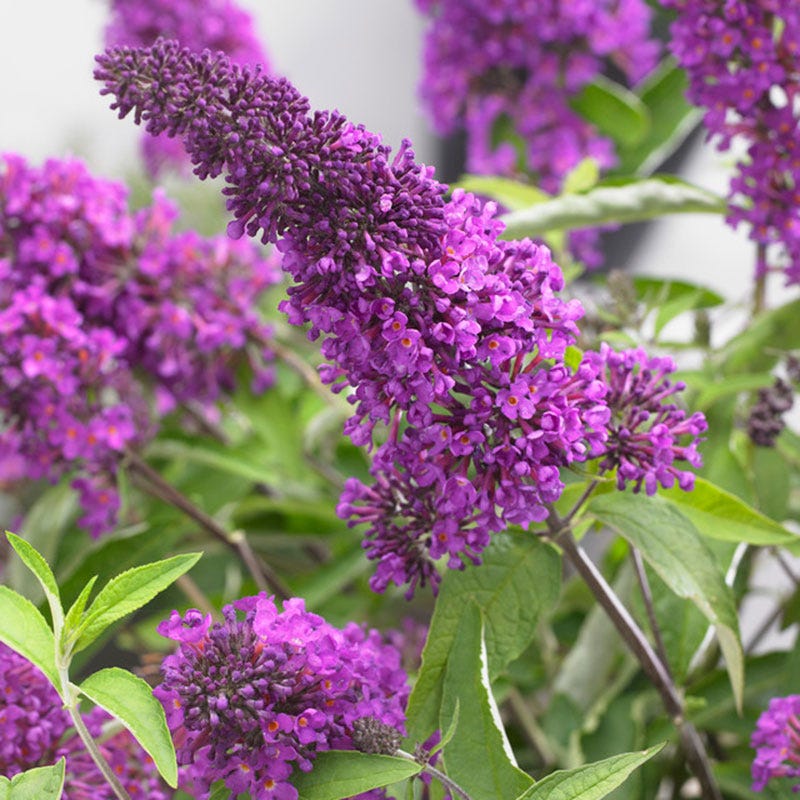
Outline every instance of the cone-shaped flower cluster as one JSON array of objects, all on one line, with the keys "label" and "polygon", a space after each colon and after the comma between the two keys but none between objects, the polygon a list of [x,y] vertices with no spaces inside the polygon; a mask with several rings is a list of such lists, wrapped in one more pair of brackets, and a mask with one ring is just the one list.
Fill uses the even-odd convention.
[{"label": "cone-shaped flower cluster", "polygon": [[94,178],[79,161],[49,161],[41,168],[30,167],[21,157],[6,155],[0,161],[0,329],[5,343],[0,358],[0,379],[5,387],[0,400],[0,480],[39,479],[58,480],[65,472],[80,472],[75,484],[87,513],[82,522],[95,536],[113,526],[119,502],[113,482],[119,455],[127,446],[144,442],[154,431],[142,377],[154,388],[160,412],[190,400],[208,408],[234,385],[234,366],[248,342],[252,342],[252,363],[261,384],[269,379],[265,341],[270,333],[253,310],[252,301],[277,279],[276,268],[251,246],[172,231],[176,210],[161,197],[137,213],[128,211],[124,186]]},{"label": "cone-shaped flower cluster", "polygon": [[[293,324],[308,324],[311,339],[324,334],[322,378],[336,390],[350,387],[355,410],[345,429],[356,444],[379,444],[373,463],[374,487],[348,482],[339,513],[371,523],[365,548],[379,563],[373,586],[438,581],[432,559],[446,555],[452,568],[477,560],[492,531],[544,519],[563,488],[559,468],[604,454],[610,418],[602,363],[588,357],[573,368],[565,364],[566,348],[574,342],[582,307],[557,296],[564,281],[548,250],[529,241],[505,242],[493,207],[457,190],[448,201],[429,169],[416,164],[406,142],[394,158],[376,136],[328,112],[309,113],[307,102],[286,82],[234,66],[222,55],[196,55],[168,41],[147,49],[116,48],[99,57],[97,74],[122,116],[130,112],[152,132],[182,136],[200,177],[225,173],[234,236],[246,232],[277,243],[294,283],[283,307]],[[378,422],[388,426],[388,440],[375,433]]]},{"label": "cone-shaped flower cluster", "polygon": [[[71,721],[57,693],[40,671],[28,661],[0,642],[0,774],[9,778],[19,773],[37,767],[51,765],[66,757],[66,777],[63,800],[113,800],[116,796],[71,726]],[[103,725],[111,720],[100,708],[83,714],[84,722],[98,743],[100,750],[133,800],[166,800],[173,795],[160,780],[153,762],[125,729],[111,735],[101,736]]]},{"label": "cone-shaped flower cluster", "polygon": [[729,223],[749,222],[751,238],[766,249],[757,266],[760,274],[770,266],[783,266],[788,284],[800,283],[800,104],[800,8],[797,4],[766,0],[724,3],[717,0],[668,0],[664,3],[678,12],[671,28],[671,49],[690,77],[689,97],[696,105],[706,107],[704,122],[720,149],[726,150],[736,138],[747,146],[747,156],[737,166],[738,173],[730,185],[731,208]]},{"label": "cone-shaped flower cluster", "polygon": [[[149,46],[160,37],[176,39],[184,46],[199,52],[205,49],[225,52],[236,64],[261,64],[264,69],[268,69],[268,61],[256,32],[253,17],[232,0],[111,0],[111,18],[105,32],[106,45]],[[180,142],[165,136],[155,137],[145,135],[141,143],[144,162],[151,177],[157,177],[164,168],[185,169],[188,165],[186,154]]]},{"label": "cone-shaped flower cluster", "polygon": [[[297,793],[289,779],[295,770],[309,771],[317,752],[330,749],[354,749],[352,736],[356,720],[372,717],[402,733],[408,689],[398,650],[383,643],[377,631],[366,631],[352,622],[340,631],[305,609],[302,599],[286,600],[282,612],[263,594],[243,599],[223,609],[224,622],[213,623],[196,610],[182,616],[176,612],[158,627],[160,633],[180,643],[177,651],[163,661],[164,682],[154,690],[165,706],[168,722],[177,743],[178,760],[186,787],[200,800],[208,798],[211,784],[221,779],[233,793],[249,792],[253,800],[295,800]],[[365,796],[383,797],[382,791]]]},{"label": "cone-shaped flower cluster", "polygon": [[[752,765],[753,791],[761,791],[774,779],[800,777],[800,695],[772,698],[767,710],[761,714],[751,740],[751,745],[757,752]],[[793,791],[800,791],[800,782],[793,786]]]}]

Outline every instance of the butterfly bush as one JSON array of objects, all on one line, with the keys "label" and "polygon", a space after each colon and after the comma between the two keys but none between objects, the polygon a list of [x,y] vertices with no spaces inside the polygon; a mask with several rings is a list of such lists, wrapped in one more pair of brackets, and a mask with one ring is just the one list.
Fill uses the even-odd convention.
[{"label": "butterfly bush", "polygon": [[[116,796],[84,747],[83,743],[72,727],[71,719],[55,689],[36,667],[4,644],[0,643],[0,774],[8,778],[32,768],[54,764],[64,756],[66,760],[66,775],[63,800],[113,800]],[[84,722],[125,789],[134,800],[166,800],[173,795],[160,780],[153,762],[124,728],[110,733],[102,729],[111,719],[102,709],[96,708],[82,714]]]},{"label": "butterfly bush", "polygon": [[[419,91],[436,131],[446,135],[463,129],[466,133],[466,168],[473,173],[514,176],[527,168],[541,187],[552,194],[561,190],[564,178],[583,158],[592,157],[602,169],[617,164],[613,142],[569,105],[583,89],[611,64],[631,82],[638,81],[654,67],[659,48],[649,34],[651,12],[643,0],[582,0],[578,2],[511,0],[489,3],[474,0],[415,0],[418,7],[430,20],[424,44],[424,71]],[[590,267],[600,263],[596,230],[581,230],[569,235],[573,252]],[[514,134],[497,143],[502,132]]]},{"label": "butterfly bush", "polygon": [[267,343],[270,332],[254,310],[253,301],[278,279],[274,264],[250,245],[173,230],[177,209],[159,194],[150,206],[131,213],[123,185],[93,177],[79,160],[51,160],[37,168],[11,153],[0,158],[0,330],[5,338],[0,367],[4,391],[0,400],[0,481],[28,479],[54,481],[71,472],[85,513],[81,523],[95,536],[113,527],[120,504],[114,477],[124,449],[141,445],[154,434],[155,421],[149,396],[152,387],[158,415],[180,403],[192,403],[211,414],[217,401],[234,388],[236,365],[246,351],[259,388],[268,384],[271,376]]},{"label": "butterfly bush", "polygon": [[800,194],[797,189],[800,178],[800,121],[800,8],[794,3],[759,0],[752,2],[720,2],[716,0],[669,0],[664,4],[676,10],[676,17],[671,27],[671,49],[689,77],[689,100],[705,109],[704,124],[719,150],[728,150],[734,142],[740,142],[747,152],[737,165],[737,172],[730,185],[728,222],[734,226],[747,222],[750,238],[761,246],[756,273],[761,276],[771,266],[783,268],[787,284],[800,284]]},{"label": "butterfly bush", "polygon": [[[111,17],[105,31],[105,42],[107,46],[123,45],[146,46],[153,44],[159,37],[173,38],[192,50],[201,51],[205,49],[225,52],[235,63],[255,65],[260,64],[267,70],[270,64],[257,34],[252,15],[230,0],[111,0]],[[151,177],[156,178],[167,168],[185,170],[188,165],[186,154],[180,141],[163,136],[145,136],[141,139],[141,150],[145,166]]]},{"label": "butterfly bush", "polygon": [[[365,541],[367,555],[379,563],[371,586],[380,591],[390,584],[437,585],[439,578],[434,562],[442,556],[453,569],[478,560],[493,531],[543,520],[563,489],[560,468],[606,454],[612,420],[604,362],[590,356],[568,363],[567,348],[575,342],[583,309],[578,301],[560,298],[563,276],[546,248],[528,240],[503,242],[495,208],[458,189],[448,198],[429,168],[417,164],[407,141],[393,158],[378,137],[334,112],[310,112],[309,104],[287,81],[233,65],[223,54],[194,54],[173,42],[160,42],[151,48],[116,48],[99,57],[97,73],[122,117],[131,112],[150,132],[181,136],[200,177],[225,174],[231,236],[260,235],[265,242],[276,242],[293,284],[282,307],[292,323],[307,326],[310,339],[323,337],[321,378],[336,391],[347,390],[355,411],[344,427],[354,443],[373,448],[372,487],[349,479],[339,507],[340,515],[370,524]],[[669,485],[675,473],[654,466],[671,458],[698,463],[693,450],[666,446],[671,422],[655,454],[645,436],[630,440],[629,448],[649,451],[639,460],[625,456],[641,473],[627,475],[638,487],[650,472]],[[648,416],[669,392],[651,396]],[[677,438],[692,430],[676,428],[672,433]]]},{"label": "butterfly bush", "polygon": [[[223,621],[214,623],[199,611],[175,612],[157,628],[161,634],[179,643],[177,651],[163,660],[163,681],[154,691],[165,707],[168,723],[175,739],[183,783],[200,800],[208,799],[212,783],[222,780],[232,793],[248,792],[254,800],[294,800],[299,795],[289,780],[297,770],[309,771],[318,752],[331,749],[354,749],[353,732],[364,727],[362,720],[374,720],[404,735],[404,710],[409,690],[399,651],[384,642],[378,633],[351,623],[339,630],[306,609],[302,599],[288,599],[279,612],[272,598],[262,594],[240,600],[223,608]],[[359,797],[377,798],[386,796],[380,789]]]},{"label": "butterfly bush", "polygon": [[[773,779],[800,777],[800,695],[791,695],[786,697],[776,697],[770,701],[768,709],[761,714],[751,738],[751,746],[757,751],[752,765],[753,791],[763,791]],[[794,791],[800,791],[800,783],[792,787]]]}]

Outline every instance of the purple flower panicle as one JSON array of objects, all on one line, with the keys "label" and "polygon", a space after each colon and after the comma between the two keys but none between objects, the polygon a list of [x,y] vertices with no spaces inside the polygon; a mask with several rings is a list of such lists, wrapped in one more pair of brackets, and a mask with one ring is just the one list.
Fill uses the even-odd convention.
[{"label": "purple flower panicle", "polygon": [[[269,69],[268,60],[257,34],[252,16],[232,0],[111,0],[111,18],[105,30],[105,45],[150,46],[160,37],[176,39],[184,46],[199,52],[206,49],[225,52],[234,63],[254,65],[260,64],[265,71]],[[188,165],[186,154],[180,142],[165,136],[145,136],[141,143],[142,154],[148,173],[155,179],[167,167],[184,171]]]},{"label": "purple flower panicle", "polygon": [[648,495],[655,494],[658,484],[668,489],[677,482],[681,489],[688,491],[694,487],[694,475],[691,471],[679,469],[675,462],[684,462],[696,468],[702,467],[702,459],[697,449],[707,425],[704,415],[697,411],[688,417],[684,410],[670,400],[686,387],[682,382],[673,383],[666,377],[677,368],[670,357],[649,357],[642,348],[616,352],[604,343],[599,353],[589,353],[586,358],[597,367],[608,387],[606,401],[611,412],[608,428],[609,433],[600,467],[604,471],[616,468],[618,489],[624,489],[629,482],[637,493],[643,484]]},{"label": "purple flower panicle", "polygon": [[[194,609],[182,616],[175,612],[158,627],[161,634],[180,643],[176,652],[163,661],[164,682],[154,691],[165,706],[169,727],[175,738],[183,782],[199,798],[208,798],[211,784],[222,779],[232,792],[249,792],[253,800],[298,798],[290,779],[295,770],[309,771],[318,752],[330,749],[353,749],[353,724],[367,716],[404,733],[404,712],[408,689],[398,650],[384,643],[376,631],[367,631],[352,622],[341,631],[305,609],[302,599],[288,599],[279,613],[272,599],[263,594],[238,601],[223,609],[224,621],[215,623]],[[381,791],[366,796],[383,797]]]},{"label": "purple flower panicle", "polygon": [[[753,791],[761,791],[774,779],[800,777],[800,695],[785,696],[771,699],[768,709],[761,714],[751,738],[751,746],[757,751],[752,765]],[[800,781],[792,787],[794,791],[800,791]]]},{"label": "purple flower panicle", "polygon": [[130,213],[124,186],[94,178],[78,160],[49,161],[37,169],[15,154],[0,157],[0,327],[5,343],[0,359],[0,377],[5,389],[0,398],[0,480],[43,479],[55,481],[68,472],[78,473],[74,484],[86,514],[81,523],[95,536],[113,527],[120,502],[115,487],[116,463],[126,447],[141,445],[155,430],[147,396],[152,386],[160,413],[189,401],[210,412],[215,402],[234,387],[234,371],[248,345],[252,367],[261,385],[269,375],[268,328],[260,321],[252,302],[279,277],[274,264],[245,243],[233,243],[224,237],[206,239],[193,232],[175,233],[176,208],[158,194],[152,206]]},{"label": "purple flower panicle", "polygon": [[[71,720],[54,688],[36,666],[0,642],[0,774],[9,778],[19,773],[37,767],[51,765],[66,757],[66,775],[63,800],[113,800],[116,796],[84,747],[83,743],[72,727]],[[102,709],[94,709],[82,715],[91,734],[100,742],[100,750],[133,800],[166,800],[173,795],[159,778],[153,761],[139,746],[127,730],[101,737],[103,726],[111,720]]]},{"label": "purple flower panicle", "polygon": [[336,391],[346,390],[355,410],[344,429],[356,444],[377,447],[372,464],[373,486],[349,480],[338,509],[341,516],[369,524],[364,546],[377,565],[372,587],[380,591],[390,584],[437,585],[439,578],[434,562],[442,556],[453,569],[478,560],[493,531],[543,520],[563,489],[559,469],[604,454],[610,416],[604,363],[588,356],[576,367],[566,365],[566,351],[575,341],[583,307],[559,296],[564,281],[548,250],[527,240],[503,242],[495,207],[457,189],[448,200],[428,169],[415,163],[407,142],[393,159],[377,137],[326,111],[310,115],[307,102],[286,82],[232,65],[221,55],[196,55],[163,41],[150,49],[118,48],[98,57],[98,76],[122,116],[131,112],[152,131],[183,137],[200,177],[225,173],[233,236],[244,232],[277,242],[285,270],[295,279],[283,308],[293,324],[308,326],[309,338],[323,337],[321,378]]},{"label": "purple flower panicle", "polygon": [[677,12],[671,27],[671,50],[689,76],[689,100],[705,109],[704,123],[720,150],[727,150],[736,139],[748,148],[730,185],[729,223],[735,226],[745,221],[750,227],[750,238],[763,247],[756,270],[762,275],[771,266],[784,268],[787,284],[800,283],[800,161],[800,9],[797,4],[765,0],[721,3],[717,0],[668,0],[665,4]]}]

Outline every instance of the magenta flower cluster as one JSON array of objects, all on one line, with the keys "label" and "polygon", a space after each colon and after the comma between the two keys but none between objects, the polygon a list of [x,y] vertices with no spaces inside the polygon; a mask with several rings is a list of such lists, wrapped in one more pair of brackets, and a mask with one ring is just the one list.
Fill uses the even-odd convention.
[{"label": "magenta flower cluster", "polygon": [[704,123],[720,150],[727,150],[735,139],[747,146],[746,155],[737,165],[737,173],[731,182],[729,223],[736,226],[743,222],[749,225],[751,238],[761,246],[757,268],[759,276],[771,267],[783,268],[788,284],[800,283],[800,102],[800,6],[775,0],[733,1],[708,0],[669,0],[665,4],[678,12],[671,28],[671,49],[690,78],[689,99],[705,109]]},{"label": "magenta flower cluster", "polygon": [[51,161],[36,169],[17,156],[5,155],[0,162],[0,330],[4,338],[0,374],[5,389],[0,400],[0,480],[43,479],[54,481],[66,473],[77,474],[75,482],[85,513],[81,523],[95,536],[114,526],[119,503],[114,480],[119,459],[125,448],[143,443],[154,431],[146,385],[152,386],[160,413],[188,401],[208,409],[234,385],[234,367],[248,341],[255,375],[262,386],[270,378],[266,340],[270,334],[253,309],[253,301],[278,278],[275,267],[251,246],[221,238],[205,239],[192,232],[174,232],[175,208],[159,195],[151,206],[131,214],[122,185],[93,178],[79,161]]},{"label": "magenta flower cluster", "polygon": [[[302,599],[286,600],[282,613],[265,594],[240,600],[223,609],[224,621],[211,624],[211,618],[194,609],[181,616],[177,611],[158,626],[159,633],[180,643],[176,652],[163,660],[163,682],[154,691],[165,707],[169,726],[175,739],[182,780],[194,797],[205,800],[213,783],[222,780],[232,793],[249,793],[253,800],[296,800],[298,793],[289,780],[296,770],[309,771],[318,752],[331,749],[353,749],[353,724],[361,718],[372,718],[403,733],[408,686],[398,650],[384,643],[376,630],[367,631],[352,622],[341,631],[305,609]],[[360,797],[384,797],[380,790]]]},{"label": "magenta flower cluster", "polygon": [[451,568],[478,560],[493,531],[543,520],[563,489],[559,468],[606,454],[610,417],[603,363],[588,357],[569,367],[566,350],[575,340],[581,305],[558,297],[564,281],[548,250],[527,240],[504,242],[493,204],[482,205],[472,196],[456,190],[448,201],[429,169],[416,164],[407,142],[393,159],[377,137],[328,111],[310,115],[307,101],[287,82],[236,67],[221,55],[196,55],[164,41],[149,49],[118,48],[98,57],[98,74],[123,117],[132,110],[151,132],[181,135],[200,175],[226,174],[232,235],[261,233],[265,241],[278,241],[284,268],[295,279],[283,308],[293,324],[308,325],[310,338],[324,337],[322,378],[336,391],[347,389],[356,411],[344,428],[356,444],[375,446],[372,488],[349,480],[339,508],[341,514],[370,524],[365,544],[369,557],[379,562],[371,585],[380,591],[390,583],[417,585],[440,580],[433,561],[445,555]]},{"label": "magenta flower cluster", "polygon": [[[768,709],[761,714],[751,738],[751,746],[757,751],[752,765],[753,791],[761,791],[774,779],[800,777],[800,695],[791,695],[786,697],[776,697],[770,701]],[[793,791],[800,791],[800,781],[793,787]]]},{"label": "magenta flower cluster", "polygon": [[[113,800],[116,796],[86,750],[71,725],[71,721],[56,691],[40,671],[21,656],[0,642],[0,774],[9,778],[19,773],[37,767],[51,765],[66,757],[66,777],[63,800]],[[102,709],[95,708],[83,714],[84,722],[98,743],[100,750],[133,800],[167,800],[173,794],[160,780],[153,762],[124,728],[110,736],[101,736],[103,724],[111,719]]]},{"label": "magenta flower cluster", "polygon": [[[570,102],[610,64],[635,83],[654,67],[659,48],[649,36],[650,11],[644,0],[582,0],[573,3],[556,0],[501,0],[489,4],[480,0],[415,0],[418,8],[430,18],[424,49],[424,72],[419,90],[436,130],[443,135],[463,129],[466,133],[466,168],[473,173],[511,175],[529,172],[544,190],[555,193],[561,189],[564,177],[581,161],[590,156],[604,169],[617,163],[613,142],[572,109]],[[575,231],[569,238],[573,253],[591,267],[599,264],[596,230]]]},{"label": "magenta flower cluster", "polygon": [[[105,32],[106,45],[150,46],[160,37],[178,40],[182,45],[198,52],[205,50],[225,52],[235,63],[254,65],[260,64],[265,70],[269,68],[269,63],[257,33],[252,15],[232,0],[111,0],[111,17]],[[141,141],[141,150],[145,166],[151,177],[156,178],[166,169],[187,170],[188,162],[185,151],[179,140],[166,137],[145,135]]]}]

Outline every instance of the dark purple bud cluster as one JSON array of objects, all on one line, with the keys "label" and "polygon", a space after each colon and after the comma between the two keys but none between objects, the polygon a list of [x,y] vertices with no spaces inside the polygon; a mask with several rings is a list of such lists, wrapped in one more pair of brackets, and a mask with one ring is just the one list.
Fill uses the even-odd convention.
[{"label": "dark purple bud cluster", "polygon": [[121,452],[146,441],[155,430],[148,395],[152,386],[160,414],[189,400],[210,411],[216,401],[234,387],[235,368],[249,342],[253,369],[260,385],[270,382],[268,331],[253,307],[254,300],[279,277],[273,261],[263,259],[253,246],[173,231],[176,209],[159,195],[151,206],[131,214],[123,185],[93,178],[79,161],[51,161],[36,169],[17,156],[7,155],[0,159],[0,328],[5,342],[0,359],[0,379],[4,387],[0,403],[0,480],[41,479],[56,480],[66,473],[77,473],[75,485],[86,513],[81,523],[95,536],[113,527],[119,504],[114,477]]},{"label": "dark purple bud cluster", "polygon": [[[154,690],[165,706],[168,722],[176,742],[183,784],[199,800],[207,800],[211,784],[221,779],[232,793],[249,793],[253,800],[297,800],[297,792],[289,780],[296,769],[309,771],[318,752],[331,749],[354,749],[354,732],[362,729],[364,717],[393,729],[398,737],[404,733],[404,710],[409,691],[397,649],[384,643],[376,630],[367,631],[352,622],[341,631],[305,609],[302,599],[286,600],[280,613],[271,598],[262,595],[243,599],[223,609],[224,622],[215,623],[194,609],[182,616],[176,612],[158,627],[160,633],[180,643],[177,651],[163,661],[164,682]],[[363,798],[384,798],[382,790],[359,796]]]},{"label": "dark purple bud cluster", "polygon": [[[205,49],[224,52],[236,63],[253,65],[260,64],[265,71],[269,69],[268,61],[258,37],[252,16],[232,0],[111,0],[111,18],[105,30],[105,45],[150,46],[160,37],[176,39],[184,46],[199,52]],[[163,136],[145,136],[141,141],[142,154],[149,174],[155,178],[166,168],[185,169],[188,165],[187,156],[180,141]]]},{"label": "dark purple bud cluster", "polygon": [[762,447],[774,447],[777,438],[785,427],[784,415],[791,409],[794,403],[794,388],[781,378],[777,378],[771,387],[759,390],[757,402],[753,406],[750,411],[747,422],[747,434],[755,445]]},{"label": "dark purple bud cluster", "polygon": [[800,8],[797,4],[771,0],[736,1],[706,0],[668,0],[665,4],[678,12],[671,28],[671,49],[690,79],[689,97],[696,105],[705,107],[705,124],[720,150],[727,150],[735,139],[747,147],[747,156],[737,164],[738,173],[731,182],[729,222],[735,226],[744,221],[750,225],[750,237],[765,248],[757,266],[760,275],[771,265],[783,267],[788,285],[800,282],[800,103]]},{"label": "dark purple bud cluster", "polygon": [[[52,765],[62,758],[66,758],[66,777],[63,800],[113,800],[116,796],[73,729],[69,715],[57,693],[40,671],[28,661],[0,642],[0,775],[10,778],[19,773],[33,768]],[[101,736],[103,726],[111,720],[102,709],[94,709],[83,714],[84,722],[99,744],[100,750],[133,800],[166,800],[173,794],[160,780],[153,762],[125,729],[110,736]]]}]

